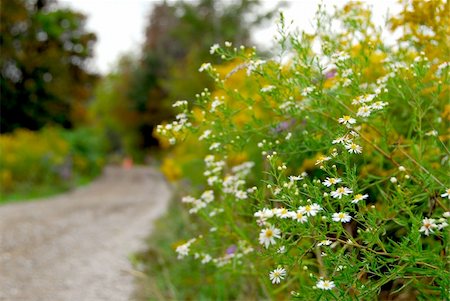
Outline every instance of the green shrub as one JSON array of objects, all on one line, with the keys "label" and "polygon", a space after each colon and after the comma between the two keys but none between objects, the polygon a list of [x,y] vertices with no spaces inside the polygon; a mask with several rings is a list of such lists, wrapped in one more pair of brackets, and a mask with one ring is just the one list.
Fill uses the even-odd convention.
[{"label": "green shrub", "polygon": [[50,193],[66,189],[80,182],[95,176],[100,172],[105,160],[104,145],[91,128],[80,128],[72,131],[49,127],[37,132],[21,129],[9,134],[0,135],[0,190],[3,199],[33,196]]}]

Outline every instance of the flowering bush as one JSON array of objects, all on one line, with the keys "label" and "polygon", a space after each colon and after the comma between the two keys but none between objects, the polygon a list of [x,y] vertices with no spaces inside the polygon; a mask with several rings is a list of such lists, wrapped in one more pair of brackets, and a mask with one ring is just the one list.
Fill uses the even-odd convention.
[{"label": "flowering bush", "polygon": [[[395,46],[383,43],[382,34],[370,21],[370,11],[358,4],[351,4],[330,16],[319,9],[315,35],[292,33],[281,18],[279,34],[279,56],[269,60],[262,60],[254,50],[229,44],[212,46],[211,51],[235,66],[226,74],[207,62],[198,71],[209,73],[216,82],[217,91],[204,90],[193,102],[179,101],[174,104],[180,111],[176,121],[158,127],[157,134],[174,145],[172,163],[187,150],[194,151],[186,155],[197,158],[196,165],[190,165],[193,177],[181,167],[177,175],[192,178],[194,193],[181,199],[191,215],[197,215],[208,227],[175,248],[179,258],[191,257],[199,263],[259,277],[262,294],[268,297],[290,296],[303,300],[365,300],[401,297],[420,300],[443,299],[449,297],[450,275],[447,268],[449,235],[448,228],[450,189],[448,166],[449,113],[449,63],[444,60],[448,51],[445,3],[437,1],[406,3],[403,13],[391,21],[392,30],[403,24],[403,35]],[[203,175],[199,181],[199,156],[203,157]],[[182,145],[187,140],[189,149]]]},{"label": "flowering bush", "polygon": [[5,196],[19,192],[26,194],[48,185],[54,188],[70,185],[81,177],[92,177],[99,173],[104,163],[103,143],[95,137],[90,129],[79,129],[70,131],[54,128],[46,128],[37,132],[21,129],[9,134],[0,135],[0,192]]}]

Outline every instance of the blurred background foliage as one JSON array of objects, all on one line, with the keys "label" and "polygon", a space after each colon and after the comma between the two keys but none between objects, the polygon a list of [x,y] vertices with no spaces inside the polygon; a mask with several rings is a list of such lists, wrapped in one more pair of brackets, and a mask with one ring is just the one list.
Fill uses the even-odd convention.
[{"label": "blurred background foliage", "polygon": [[219,62],[208,53],[212,44],[228,41],[236,45],[249,45],[251,30],[273,16],[274,11],[256,13],[260,8],[261,2],[245,0],[230,2],[210,0],[171,3],[163,2],[155,5],[149,17],[144,44],[138,57],[124,56],[114,71],[100,84],[91,110],[93,117],[104,130],[111,141],[112,151],[131,155],[137,160],[142,160],[146,149],[159,146],[159,141],[152,136],[153,129],[164,120],[168,120],[174,115],[171,105],[174,101],[181,99],[193,99],[194,95],[206,87],[211,89],[212,83],[208,76],[198,72],[200,65],[206,61]]},{"label": "blurred background foliage", "polygon": [[26,192],[48,190],[71,187],[77,183],[77,178],[98,174],[105,162],[118,162],[125,158],[132,158],[134,162],[143,163],[150,157],[157,156],[162,145],[153,135],[155,126],[175,116],[171,104],[178,99],[192,100],[195,94],[206,87],[211,88],[213,83],[207,75],[197,71],[203,62],[219,63],[219,59],[210,55],[210,46],[216,43],[232,42],[234,47],[251,44],[251,31],[271,19],[276,10],[264,11],[260,1],[243,0],[228,2],[213,0],[155,2],[148,16],[144,42],[137,53],[123,55],[109,74],[101,75],[93,72],[91,66],[96,36],[85,28],[86,16],[69,8],[62,8],[56,0],[0,0],[0,42],[1,46],[0,67],[1,100],[0,179],[2,199],[14,198],[16,194],[26,197]]},{"label": "blurred background foliage", "polygon": [[90,98],[98,76],[88,71],[86,66],[92,55],[92,51],[96,38],[94,34],[85,30],[85,16],[70,10],[56,8],[54,2],[44,1],[2,0],[0,12],[1,23],[0,30],[1,52],[0,60],[1,74],[0,80],[1,96],[1,133],[7,133],[19,128],[26,128],[32,130],[38,130],[48,124],[60,125],[65,128],[71,128],[84,122],[86,117],[86,103]]}]

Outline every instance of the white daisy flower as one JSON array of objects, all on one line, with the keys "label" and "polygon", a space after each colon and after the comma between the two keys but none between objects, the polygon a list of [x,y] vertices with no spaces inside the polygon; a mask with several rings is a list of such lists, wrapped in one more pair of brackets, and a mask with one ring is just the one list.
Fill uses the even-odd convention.
[{"label": "white daisy flower", "polygon": [[273,217],[274,215],[274,214],[273,210],[267,208],[263,208],[263,209],[258,211],[254,213],[254,216],[259,218],[263,220],[265,220]]},{"label": "white daisy flower", "polygon": [[338,198],[341,199],[343,195],[344,196],[348,195],[352,193],[353,193],[353,191],[347,187],[340,187],[334,191],[331,192],[331,196],[334,198]]},{"label": "white daisy flower", "polygon": [[192,243],[195,242],[196,239],[194,238],[192,239],[191,239],[187,242],[184,244],[178,246],[175,251],[178,253],[178,259],[180,259],[188,255],[189,253],[189,248]]},{"label": "white daisy flower", "polygon": [[368,194],[363,194],[365,195],[359,194],[357,194],[351,202],[352,203],[356,204],[357,203],[360,201],[368,198]]},{"label": "white daisy flower", "polygon": [[276,87],[272,85],[268,85],[260,89],[260,92],[265,93],[265,92],[269,92],[275,89]]},{"label": "white daisy flower", "polygon": [[380,101],[378,101],[376,102],[369,107],[376,110],[380,110],[382,109],[389,104],[386,102]]},{"label": "white daisy flower", "polygon": [[322,164],[322,163],[331,159],[332,158],[327,156],[321,155],[320,155],[317,160],[315,164],[315,165]]},{"label": "white daisy flower", "polygon": [[212,143],[209,148],[209,150],[213,150],[218,149],[221,145],[221,143],[217,142],[213,143]]},{"label": "white daisy flower", "polygon": [[175,103],[173,103],[172,107],[178,107],[183,106],[188,104],[189,103],[185,100],[180,100],[176,101]]},{"label": "white daisy flower", "polygon": [[339,121],[338,122],[345,125],[355,124],[356,122],[356,120],[350,116],[346,115],[345,115],[337,120]]},{"label": "white daisy flower", "polygon": [[212,132],[211,130],[205,130],[201,136],[200,135],[199,140],[203,140],[209,137]]},{"label": "white daisy flower", "polygon": [[305,97],[312,93],[315,89],[315,87],[311,86],[312,87],[307,87],[302,90],[301,95]]},{"label": "white daisy flower", "polygon": [[214,54],[220,47],[219,44],[215,43],[217,44],[212,45],[210,48],[210,54]]},{"label": "white daisy flower", "polygon": [[342,180],[341,178],[331,178],[327,177],[325,181],[324,181],[321,183],[327,187],[331,187],[329,186],[334,185],[343,181]]},{"label": "white daisy flower", "polygon": [[345,223],[350,222],[351,218],[351,217],[348,213],[344,212],[340,212],[338,213],[334,213],[332,217],[333,221],[337,222],[341,222]]},{"label": "white daisy flower", "polygon": [[320,279],[316,284],[316,287],[323,290],[332,290],[335,286],[334,282],[332,281]]},{"label": "white daisy flower", "polygon": [[280,246],[278,250],[277,249],[277,253],[282,254],[286,252],[286,247],[284,246]]},{"label": "white daisy flower", "polygon": [[357,114],[356,114],[357,116],[366,117],[370,116],[371,112],[371,107],[366,105],[361,106],[358,110]]},{"label": "white daisy flower", "polygon": [[449,200],[450,198],[450,190],[448,187],[445,191],[445,193],[441,194],[441,197],[445,198],[446,196]]},{"label": "white daisy flower", "polygon": [[283,219],[287,218],[291,218],[291,217],[296,214],[290,211],[285,208],[278,208],[274,210],[276,211],[275,212],[276,216]]},{"label": "white daisy flower", "polygon": [[273,284],[276,284],[280,283],[281,280],[284,280],[284,278],[286,275],[286,270],[283,268],[278,267],[278,268],[274,270],[269,273],[269,277]]},{"label": "white daisy flower", "polygon": [[202,199],[207,203],[209,203],[213,201],[214,199],[214,192],[211,190],[207,190],[202,193],[201,198]]},{"label": "white daisy flower", "polygon": [[248,197],[248,195],[246,191],[239,190],[238,189],[235,193],[236,198],[239,199],[244,200],[242,199],[247,199]]},{"label": "white daisy flower", "polygon": [[289,179],[291,182],[303,180],[303,177],[301,176],[289,176]]},{"label": "white daisy flower", "polygon": [[348,144],[352,142],[352,139],[347,136],[349,135],[344,135],[346,136],[339,137],[333,140],[332,143],[333,144],[337,144],[339,143],[344,144]]},{"label": "white daisy flower", "polygon": [[361,146],[356,144],[352,142],[351,144],[346,144],[345,147],[348,151],[349,153],[360,154],[362,153],[362,148]]},{"label": "white daisy flower", "polygon": [[212,68],[212,65],[209,63],[203,63],[198,70],[200,72],[204,72],[202,71],[208,70]]},{"label": "white daisy flower", "polygon": [[448,224],[445,218],[440,218],[439,221],[441,223],[437,224],[439,230],[441,230],[446,227],[448,226]]},{"label": "white daisy flower", "polygon": [[259,242],[267,248],[272,244],[275,244],[275,238],[280,238],[281,231],[278,229],[272,226],[269,227],[261,230],[259,237]]},{"label": "white daisy flower", "polygon": [[297,221],[301,223],[303,223],[307,221],[307,216],[304,211],[298,210],[297,210],[293,216],[292,218]]},{"label": "white daisy flower", "polygon": [[323,240],[316,245],[318,246],[328,246],[332,244],[332,241],[328,240]]},{"label": "white daisy flower", "polygon": [[424,232],[424,233],[427,237],[430,233],[434,233],[433,229],[438,227],[435,222],[435,219],[424,218],[422,222],[423,224],[421,228],[419,230],[420,232]]},{"label": "white daisy flower", "polygon": [[300,206],[298,211],[299,211],[307,215],[308,216],[315,216],[318,212],[318,211],[322,210],[321,206],[315,203],[311,205],[309,205],[309,204],[305,206]]}]

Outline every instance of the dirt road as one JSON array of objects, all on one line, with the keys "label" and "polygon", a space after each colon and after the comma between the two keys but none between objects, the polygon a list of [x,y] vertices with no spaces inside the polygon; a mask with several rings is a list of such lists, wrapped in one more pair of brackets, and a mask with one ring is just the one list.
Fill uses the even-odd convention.
[{"label": "dirt road", "polygon": [[149,234],[154,220],[163,214],[167,207],[170,196],[169,188],[159,173],[149,168],[137,167],[127,170],[117,167],[108,167],[103,176],[90,185],[59,196],[44,200],[0,206],[0,301],[128,301],[133,291],[133,276],[128,256],[144,247],[143,239]]}]

